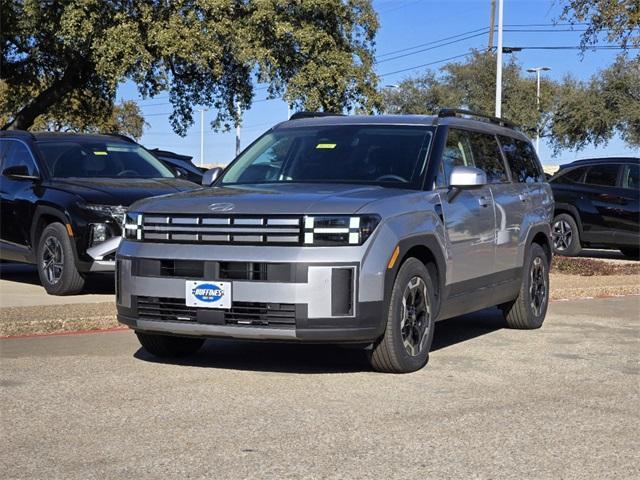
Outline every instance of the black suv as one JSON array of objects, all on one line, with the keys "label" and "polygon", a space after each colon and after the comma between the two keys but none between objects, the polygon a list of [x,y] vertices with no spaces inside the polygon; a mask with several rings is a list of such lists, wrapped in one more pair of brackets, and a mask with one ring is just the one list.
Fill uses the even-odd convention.
[{"label": "black suv", "polygon": [[142,198],[197,188],[194,183],[178,178],[157,159],[134,141],[124,136],[53,133],[32,133],[20,131],[2,131],[0,135],[0,202],[1,214],[0,237],[0,260],[35,263],[42,283],[48,293],[59,295],[76,293],[83,288],[85,274],[92,272],[112,272],[115,267],[115,251],[121,239],[121,229],[128,206],[133,202]]},{"label": "black suv", "polygon": [[561,166],[559,172],[550,180],[555,200],[555,215],[552,228],[553,243],[556,253],[569,256],[577,255],[583,247],[592,247],[618,249],[627,257],[638,259],[640,252],[640,159],[631,157],[605,158],[580,160]]}]

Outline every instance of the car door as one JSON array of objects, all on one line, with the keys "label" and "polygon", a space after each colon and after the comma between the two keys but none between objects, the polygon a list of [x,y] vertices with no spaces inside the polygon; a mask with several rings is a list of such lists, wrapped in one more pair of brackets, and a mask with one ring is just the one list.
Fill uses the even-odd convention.
[{"label": "car door", "polygon": [[[461,190],[452,200],[446,200],[446,194],[442,193],[442,208],[448,248],[447,283],[451,288],[450,295],[457,295],[486,286],[486,277],[493,272],[495,256],[495,223],[494,204],[490,188],[486,185],[478,188]],[[442,158],[439,184],[447,183],[454,166],[475,166],[470,132],[460,129],[449,128],[447,139]]]},{"label": "car door", "polygon": [[514,137],[499,135],[498,139],[511,176],[513,205],[511,219],[507,222],[512,224],[512,232],[518,232],[517,239],[517,244],[500,242],[504,249],[498,248],[497,257],[505,262],[502,256],[515,246],[520,254],[509,257],[509,261],[514,260],[513,268],[522,267],[524,249],[521,248],[531,225],[550,221],[553,214],[553,196],[535,151],[530,142]]},{"label": "car door", "polygon": [[593,243],[601,243],[615,246],[615,237],[619,229],[619,213],[625,202],[617,185],[622,164],[598,164],[592,166],[587,170],[581,195],[587,206],[587,214],[583,215],[583,239]]},{"label": "car door", "polygon": [[515,269],[519,266],[518,249],[524,215],[523,203],[520,197],[522,193],[522,185],[510,181],[498,141],[495,135],[477,132],[472,134],[472,142],[474,149],[475,166],[485,171],[494,202],[495,214],[495,259],[493,267],[494,280],[498,282],[511,279],[516,276]]},{"label": "car door", "polygon": [[[5,251],[2,255],[4,259],[24,260],[24,256],[28,255],[30,246],[30,228],[36,199],[39,195],[35,190],[41,188],[31,180],[24,180],[14,179],[4,175],[0,175],[0,196],[2,223],[0,230],[0,236]],[[13,166],[26,166],[29,175],[39,175],[35,161],[28,147],[22,141],[11,139],[0,139],[0,150],[2,154],[2,172]]]},{"label": "car door", "polygon": [[624,164],[619,178],[618,191],[619,200],[618,202],[616,240],[620,246],[636,246],[640,245],[640,164]]}]

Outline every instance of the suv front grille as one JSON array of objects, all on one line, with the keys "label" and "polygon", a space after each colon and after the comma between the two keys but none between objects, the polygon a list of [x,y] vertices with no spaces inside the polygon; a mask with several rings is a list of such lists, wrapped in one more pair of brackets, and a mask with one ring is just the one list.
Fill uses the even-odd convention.
[{"label": "suv front grille", "polygon": [[209,215],[191,216],[150,214],[143,217],[142,230],[142,240],[151,242],[188,243],[194,242],[220,244],[264,244],[297,245],[302,243],[302,217],[292,217],[228,216]]},{"label": "suv front grille", "polygon": [[198,322],[198,311],[208,314],[219,314],[221,322],[228,325],[249,326],[257,326],[281,328],[286,327],[295,328],[296,320],[296,304],[263,303],[259,302],[233,302],[231,310],[224,310],[202,309],[185,305],[185,299],[148,297],[140,296],[137,299],[138,318],[142,319],[153,320],[187,322]]}]

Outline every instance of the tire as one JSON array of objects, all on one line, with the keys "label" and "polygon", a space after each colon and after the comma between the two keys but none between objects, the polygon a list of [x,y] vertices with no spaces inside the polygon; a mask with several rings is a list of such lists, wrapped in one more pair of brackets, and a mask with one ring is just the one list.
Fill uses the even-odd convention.
[{"label": "tire", "polygon": [[552,223],[552,236],[554,252],[559,255],[570,256],[575,256],[579,254],[582,248],[579,236],[579,228],[574,218],[570,214],[563,213],[555,216]]},{"label": "tire", "polygon": [[39,239],[36,256],[37,268],[41,283],[47,292],[52,295],[70,295],[78,293],[84,288],[85,280],[76,267],[74,251],[65,226],[61,223],[55,222],[45,227]]},{"label": "tire", "polygon": [[625,248],[620,248],[620,250],[624,256],[630,259],[635,260],[640,260],[640,248],[636,247],[623,247]]},{"label": "tire", "polygon": [[[435,306],[433,281],[425,265],[419,260],[413,257],[406,260],[400,268],[396,277],[392,291],[388,309],[386,328],[382,337],[377,341],[369,355],[370,364],[375,371],[390,373],[409,373],[420,369],[427,364],[434,331],[434,319],[432,314]],[[404,300],[412,304],[412,310],[406,309]]]},{"label": "tire", "polygon": [[139,342],[146,351],[155,356],[163,358],[175,358],[186,357],[195,354],[201,348],[205,341],[201,338],[178,337],[136,332]]},{"label": "tire", "polygon": [[533,243],[527,253],[523,270],[522,284],[517,298],[512,302],[501,306],[509,329],[536,329],[541,327],[545,319],[549,298],[549,261],[543,248],[539,244]]}]

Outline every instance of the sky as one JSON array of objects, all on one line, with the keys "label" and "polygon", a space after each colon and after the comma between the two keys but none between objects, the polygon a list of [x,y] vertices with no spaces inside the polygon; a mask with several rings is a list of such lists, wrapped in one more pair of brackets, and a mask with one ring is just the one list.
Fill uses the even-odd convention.
[{"label": "sky", "polygon": [[[380,26],[376,39],[376,54],[380,61],[376,66],[376,71],[380,77],[380,87],[397,84],[404,79],[444,65],[447,58],[456,57],[455,61],[465,61],[463,56],[472,48],[486,48],[489,35],[472,33],[441,42],[441,39],[489,27],[490,0],[374,0],[373,4],[379,16]],[[505,46],[578,46],[582,28],[557,25],[563,2],[559,0],[504,0],[504,26],[503,42]],[[118,90],[118,100],[137,100],[148,125],[140,142],[147,148],[158,148],[192,156],[195,164],[200,164],[200,113],[194,114],[195,123],[184,138],[172,132],[168,119],[171,109],[166,92],[151,99],[141,99],[133,82],[127,82]],[[578,50],[546,50],[526,49],[516,54],[516,59],[525,68],[543,66],[552,68],[543,75],[560,81],[567,73],[584,80],[612,63],[619,51],[613,50],[588,51],[583,54]],[[274,124],[287,119],[288,105],[280,99],[266,100],[266,91],[260,89],[256,91],[252,108],[244,112],[241,133],[241,147],[245,147]],[[548,145],[541,140],[539,155],[543,164],[554,165],[592,156],[626,156],[639,154],[615,137],[608,145],[598,148],[588,147],[580,151],[564,151],[554,157]],[[217,133],[211,130],[212,112],[205,112],[204,149],[204,163],[225,165],[235,157],[235,132]],[[435,41],[436,48],[408,48]],[[395,55],[384,55],[402,49],[409,49]],[[522,30],[544,30],[523,32]]]}]

